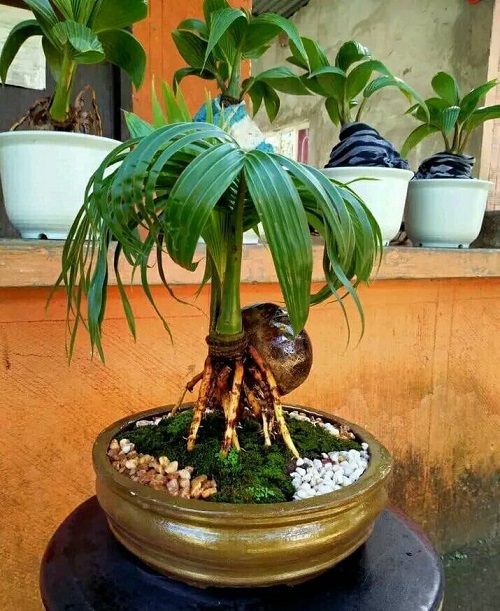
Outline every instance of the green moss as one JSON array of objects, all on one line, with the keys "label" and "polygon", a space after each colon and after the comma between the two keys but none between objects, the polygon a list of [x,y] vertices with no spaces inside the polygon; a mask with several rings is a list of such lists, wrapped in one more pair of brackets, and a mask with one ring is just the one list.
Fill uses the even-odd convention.
[{"label": "green moss", "polygon": [[[238,432],[242,452],[231,449],[226,458],[220,455],[220,445],[224,428],[224,419],[221,412],[211,412],[203,419],[195,449],[190,453],[185,447],[192,415],[191,409],[177,414],[174,418],[162,420],[158,425],[132,429],[123,434],[135,444],[138,452],[158,456],[166,456],[171,460],[177,460],[181,466],[193,466],[195,474],[205,474],[216,479],[219,491],[210,500],[221,502],[242,503],[272,503],[292,500],[294,491],[288,472],[294,458],[280,439],[276,440],[271,447],[264,447],[260,424],[250,419],[244,420]],[[288,425],[293,439],[300,455],[312,458],[326,452],[348,449],[360,449],[358,442],[342,442],[322,429],[310,423],[288,419]]]}]

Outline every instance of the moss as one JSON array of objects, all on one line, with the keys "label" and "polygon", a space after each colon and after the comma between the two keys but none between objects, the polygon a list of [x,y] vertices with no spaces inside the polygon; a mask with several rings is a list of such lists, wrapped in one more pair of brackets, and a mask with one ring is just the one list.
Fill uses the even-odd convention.
[{"label": "moss", "polygon": [[[294,488],[288,474],[294,458],[280,439],[276,440],[271,447],[265,447],[260,426],[256,421],[249,419],[243,421],[238,433],[242,452],[231,449],[226,458],[220,455],[220,445],[224,428],[224,419],[221,412],[211,412],[205,417],[200,428],[196,447],[191,453],[186,450],[186,442],[192,415],[191,409],[177,414],[174,418],[162,420],[158,425],[132,429],[123,434],[135,444],[138,452],[158,456],[166,456],[183,466],[192,465],[196,474],[205,474],[216,479],[219,492],[210,498],[212,501],[238,503],[271,503],[293,500]],[[289,419],[288,424],[292,437],[301,456],[315,457],[321,453],[345,449],[360,449],[358,442],[342,442],[320,428],[310,423]]]}]

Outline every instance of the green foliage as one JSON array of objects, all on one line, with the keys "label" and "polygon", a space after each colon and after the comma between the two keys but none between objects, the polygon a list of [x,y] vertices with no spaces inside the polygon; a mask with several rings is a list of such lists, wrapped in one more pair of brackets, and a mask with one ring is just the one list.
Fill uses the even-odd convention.
[{"label": "green foliage", "polygon": [[421,124],[410,133],[405,142],[402,149],[402,155],[406,156],[414,147],[431,134],[440,133],[444,141],[446,153],[463,154],[472,133],[486,121],[500,118],[500,104],[487,107],[479,107],[480,102],[489,91],[497,85],[497,78],[478,86],[462,97],[458,83],[453,76],[445,72],[438,72],[433,78],[431,82],[432,87],[437,96],[425,100],[425,106],[419,105],[412,106],[407,112],[417,119]]},{"label": "green foliage", "polygon": [[33,36],[41,36],[47,63],[56,82],[56,91],[49,110],[51,118],[62,123],[67,117],[76,67],[81,64],[95,64],[106,60],[115,64],[127,73],[136,87],[140,87],[144,74],[146,59],[144,49],[134,36],[125,29],[147,16],[147,0],[48,0],[24,0],[26,5],[34,13],[34,18],[16,25],[9,34],[0,55],[0,79],[5,83],[9,69],[19,50],[26,40]]},{"label": "green foliage", "polygon": [[[341,46],[332,65],[329,61],[323,49],[313,40],[302,37],[302,47],[299,48],[294,41],[290,41],[292,56],[288,58],[289,63],[300,68],[305,72],[299,77],[304,86],[312,92],[325,98],[325,107],[332,122],[336,125],[344,125],[353,121],[352,109],[357,108],[355,120],[360,122],[368,102],[375,93],[387,87],[395,87],[409,100],[415,100],[420,104],[424,103],[416,91],[401,79],[393,75],[383,63],[372,58],[368,49],[356,41],[348,41]],[[307,60],[304,60],[302,48],[306,50]]]},{"label": "green foliage", "polygon": [[[78,326],[85,321],[92,345],[103,359],[102,332],[110,270],[108,255],[114,237],[116,241],[113,265],[124,309],[131,333],[135,334],[134,315],[119,275],[119,263],[122,256],[139,272],[145,293],[168,330],[168,325],[157,307],[148,282],[148,269],[155,257],[163,284],[170,290],[163,268],[163,258],[167,253],[175,263],[190,271],[196,270],[195,252],[200,236],[206,241],[207,252],[204,282],[211,278],[212,303],[210,329],[219,334],[235,335],[242,330],[239,291],[243,230],[262,223],[294,331],[299,332],[305,325],[311,304],[319,303],[332,296],[342,302],[341,288],[351,294],[362,313],[355,289],[360,282],[367,282],[381,250],[380,231],[373,217],[361,200],[348,188],[329,180],[319,171],[276,154],[243,150],[230,135],[212,124],[185,122],[168,125],[154,130],[144,122],[132,120],[138,136],[120,146],[107,156],[88,186],[86,202],[71,229],[63,251],[63,270],[56,284],[65,286],[68,296],[68,354],[72,354]],[[311,297],[312,252],[309,223],[324,237],[323,267],[325,286]],[[137,227],[149,229],[147,239],[140,239]]]},{"label": "green foliage", "polygon": [[241,100],[245,94],[250,94],[256,112],[263,102],[272,121],[279,111],[280,101],[276,91],[297,95],[308,95],[309,92],[294,73],[286,68],[272,69],[251,77],[242,82],[242,61],[250,59],[256,59],[262,56],[276,37],[284,32],[296,46],[298,54],[307,65],[307,57],[299,35],[294,25],[286,19],[276,14],[266,14],[255,17],[247,10],[232,8],[226,0],[204,0],[203,5],[205,20],[189,19],[182,21],[172,35],[175,45],[188,66],[177,71],[174,77],[174,89],[186,76],[197,76],[204,79],[215,80],[222,94],[234,99]]},{"label": "green foliage", "polygon": [[[156,426],[135,428],[122,434],[135,444],[138,452],[157,456],[166,456],[171,460],[177,460],[181,466],[194,466],[194,476],[203,474],[216,479],[219,491],[211,500],[220,502],[243,503],[270,503],[288,501],[293,498],[294,488],[288,475],[293,457],[280,438],[276,439],[270,448],[263,446],[263,438],[260,425],[254,419],[243,419],[237,433],[242,447],[241,453],[231,449],[226,458],[220,455],[220,431],[224,426],[224,416],[220,410],[207,414],[203,421],[196,447],[193,451],[187,451],[185,442],[192,417],[192,409],[178,412],[172,419],[164,419]],[[321,456],[321,452],[361,448],[357,442],[339,440],[327,432],[309,422],[287,419],[288,426],[300,455],[312,457]]]}]

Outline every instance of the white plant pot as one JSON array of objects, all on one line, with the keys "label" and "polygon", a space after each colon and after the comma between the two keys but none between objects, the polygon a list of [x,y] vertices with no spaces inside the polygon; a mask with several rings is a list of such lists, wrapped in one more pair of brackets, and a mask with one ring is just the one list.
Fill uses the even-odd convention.
[{"label": "white plant pot", "polygon": [[22,238],[32,238],[65,239],[76,215],[84,202],[85,189],[90,178],[108,153],[121,143],[116,140],[86,134],[45,131],[14,131],[0,134],[0,173],[6,211],[10,221],[21,234]]},{"label": "white plant pot", "polygon": [[[390,241],[396,236],[400,229],[403,217],[408,186],[413,175],[413,171],[396,168],[371,167],[334,167],[321,170],[325,175],[337,181],[348,184],[351,189],[362,199],[375,218],[380,228],[384,245],[388,245]],[[358,180],[366,177],[370,180]],[[350,184],[353,179],[357,181]]]},{"label": "white plant pot", "polygon": [[479,235],[485,211],[489,191],[493,183],[489,181],[473,179],[421,179],[410,182],[405,213],[405,229],[407,234],[414,246],[445,248],[468,248],[471,242]]}]

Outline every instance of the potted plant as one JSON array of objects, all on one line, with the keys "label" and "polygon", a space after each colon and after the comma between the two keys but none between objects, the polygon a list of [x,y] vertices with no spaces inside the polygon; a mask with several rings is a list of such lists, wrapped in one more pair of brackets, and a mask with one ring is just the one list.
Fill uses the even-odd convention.
[{"label": "potted plant", "polygon": [[80,64],[96,64],[106,60],[125,70],[135,87],[139,87],[143,79],[146,58],[142,46],[127,28],[147,15],[147,0],[85,0],[77,2],[73,0],[25,0],[25,4],[33,13],[33,18],[20,23],[13,28],[5,42],[0,57],[0,77],[4,84],[10,66],[21,46],[31,36],[41,36],[48,68],[55,81],[55,90],[51,97],[39,100],[13,127],[11,131],[0,134],[0,171],[6,211],[12,224],[19,230],[23,238],[45,238],[64,239],[81,204],[89,178],[105,157],[119,142],[102,136],[102,128],[94,93],[90,91],[90,108],[85,105],[85,90],[78,94],[72,103],[75,75]]},{"label": "potted plant", "polygon": [[[148,284],[148,267],[155,259],[163,284],[170,290],[162,261],[167,256],[187,270],[195,270],[197,242],[201,236],[206,244],[204,286],[210,280],[210,311],[207,340],[208,350],[203,369],[189,382],[177,405],[135,414],[112,425],[98,436],[93,451],[97,495],[114,534],[128,549],[161,572],[195,585],[241,586],[299,582],[319,574],[356,549],[369,536],[374,519],[387,501],[385,482],[390,469],[390,455],[371,435],[354,425],[309,408],[299,410],[282,404],[282,396],[306,380],[312,361],[311,343],[304,329],[310,306],[334,296],[342,306],[343,291],[352,296],[361,313],[356,287],[369,279],[382,248],[379,227],[366,206],[350,189],[334,183],[318,170],[274,153],[240,145],[212,104],[206,104],[204,122],[191,121],[181,95],[163,87],[167,120],[156,101],[155,128],[131,113],[126,118],[133,138],[110,153],[93,176],[84,203],[64,246],[61,274],[56,285],[67,289],[70,356],[80,322],[88,329],[92,351],[104,357],[102,335],[110,273],[114,273],[130,332],[135,336],[135,317],[119,272],[122,257],[139,273],[145,294],[169,331]],[[286,308],[269,303],[242,308],[240,293],[243,231],[261,222],[264,229]],[[313,258],[309,224],[324,238],[324,286],[311,296]],[[228,55],[253,32],[251,16],[245,13],[232,37],[226,37],[224,48]],[[230,32],[231,14],[205,0],[207,22],[225,24],[225,33]],[[194,405],[182,405],[186,390],[200,389]],[[141,239],[138,228],[148,229]]]},{"label": "potted plant", "polygon": [[487,92],[497,85],[496,79],[480,85],[463,96],[455,78],[446,72],[439,72],[433,78],[431,83],[436,96],[425,100],[427,113],[422,106],[413,106],[408,110],[421,124],[411,132],[403,146],[402,153],[406,154],[426,137],[436,133],[442,135],[445,149],[423,161],[409,187],[405,218],[406,231],[414,246],[469,248],[470,243],[479,235],[484,215],[491,182],[472,178],[474,158],[466,153],[468,143],[473,132],[486,121],[500,117],[500,105],[478,107]]},{"label": "potted plant", "polygon": [[[413,175],[406,160],[401,157],[392,144],[385,139],[373,128],[362,121],[369,103],[374,94],[387,87],[395,87],[409,99],[421,100],[417,93],[405,82],[392,74],[383,63],[373,58],[369,50],[357,41],[347,41],[340,48],[332,65],[322,48],[312,39],[301,38],[307,54],[305,61],[294,42],[290,42],[292,56],[287,59],[293,65],[303,70],[301,80],[310,91],[325,98],[325,108],[334,125],[340,126],[339,143],[334,146],[324,172],[327,176],[349,184],[370,208],[380,226],[385,246],[396,235],[400,228],[403,215],[408,183]],[[362,178],[373,180],[358,180]]]}]

